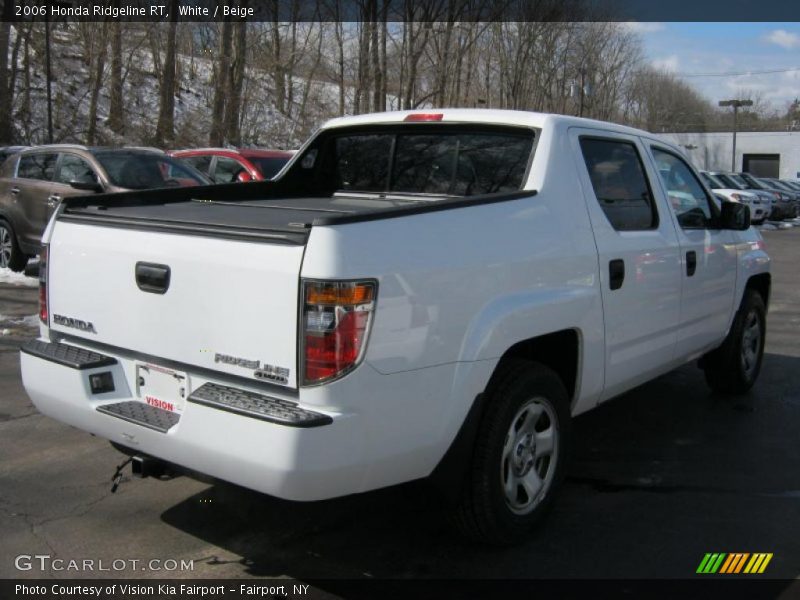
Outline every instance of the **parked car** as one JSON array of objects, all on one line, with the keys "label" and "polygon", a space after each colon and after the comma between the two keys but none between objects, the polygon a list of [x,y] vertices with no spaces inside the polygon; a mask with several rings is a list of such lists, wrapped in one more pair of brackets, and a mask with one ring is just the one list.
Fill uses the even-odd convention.
[{"label": "parked car", "polygon": [[22,272],[30,256],[38,255],[42,233],[48,221],[62,199],[87,193],[114,192],[155,188],[206,185],[210,183],[204,175],[159,151],[129,148],[117,149],[68,145],[48,145],[25,150],[14,155],[0,167],[0,267]]},{"label": "parked car", "polygon": [[283,167],[295,153],[291,151],[252,149],[239,149],[207,148],[205,149],[188,149],[171,151],[170,155],[179,158],[205,174],[215,183],[225,183],[269,180],[273,178]]},{"label": "parked car", "polygon": [[749,173],[741,172],[737,174],[753,189],[758,189],[765,190],[777,195],[777,202],[776,204],[779,208],[779,213],[783,219],[794,218],[797,212],[797,205],[793,195],[771,184],[756,177]]},{"label": "parked car", "polygon": [[521,540],[546,512],[566,471],[572,417],[681,365],[699,363],[712,390],[739,395],[754,386],[763,358],[771,262],[746,205],[723,201],[719,207],[679,147],[649,133],[619,125],[559,115],[493,110],[446,109],[426,112],[404,111],[334,119],[322,127],[276,181],[65,199],[45,234],[40,299],[41,336],[21,349],[23,386],[40,412],[108,440],[130,456],[139,476],[175,468],[203,473],[286,499],[311,502],[429,477],[442,490],[454,521],[471,538],[501,545]]},{"label": "parked car", "polygon": [[752,222],[755,224],[760,224],[764,222],[771,211],[771,203],[764,204],[757,194],[735,188],[731,188],[719,179],[704,170],[699,172],[704,181],[715,195],[722,197],[728,201],[746,204],[750,209]]},{"label": "parked car", "polygon": [[767,190],[760,186],[754,186],[747,181],[738,174],[730,172],[718,172],[712,171],[711,174],[732,189],[738,189],[754,193],[760,197],[763,203],[769,203],[770,207],[770,211],[768,215],[768,219],[773,220],[780,220],[789,216],[785,206],[780,203],[780,193],[771,190]]},{"label": "parked car", "polygon": [[788,185],[794,190],[800,192],[800,181],[783,179],[784,180],[780,180],[785,184]]},{"label": "parked car", "polygon": [[778,179],[772,178],[757,178],[761,183],[773,189],[789,195],[791,199],[794,209],[793,217],[800,216],[800,192],[784,182]]}]

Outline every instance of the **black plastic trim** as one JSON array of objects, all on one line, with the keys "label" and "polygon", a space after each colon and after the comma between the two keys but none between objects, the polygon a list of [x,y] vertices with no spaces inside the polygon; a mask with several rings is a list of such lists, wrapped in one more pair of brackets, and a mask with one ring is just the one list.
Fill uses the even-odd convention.
[{"label": "black plastic trim", "polygon": [[[237,388],[211,383],[207,383],[193,391],[188,398],[189,402],[241,415],[286,426],[307,428],[331,424],[333,420],[330,416],[320,413],[300,408],[297,403],[270,397],[266,395]],[[282,414],[295,414],[296,418],[281,417]],[[241,404],[248,403],[253,407],[247,408]]]},{"label": "black plastic trim", "polygon": [[180,421],[180,415],[175,413],[134,400],[126,401],[98,406],[96,410],[101,413],[160,432],[165,433]]},{"label": "black plastic trim", "polygon": [[247,229],[186,223],[182,224],[166,221],[162,221],[93,215],[85,214],[65,213],[58,217],[58,221],[82,224],[100,224],[107,227],[140,230],[156,230],[161,232],[238,240],[262,242],[281,243],[292,245],[305,245],[308,237],[308,231],[299,228],[287,231]]},{"label": "black plastic trim", "polygon": [[38,340],[33,340],[20,347],[21,352],[78,370],[84,370],[105,367],[117,364],[117,359],[99,353],[62,343],[49,343]]},{"label": "black plastic trim", "polygon": [[374,221],[442,211],[505,202],[537,196],[538,190],[522,190],[514,192],[457,198],[450,200],[442,200],[423,202],[409,206],[394,207],[352,215],[318,218],[313,220],[312,225],[317,226],[322,226]]}]

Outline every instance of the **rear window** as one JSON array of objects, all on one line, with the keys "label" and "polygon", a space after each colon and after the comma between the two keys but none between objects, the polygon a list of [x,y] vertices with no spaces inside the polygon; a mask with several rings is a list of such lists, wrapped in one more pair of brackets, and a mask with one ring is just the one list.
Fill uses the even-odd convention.
[{"label": "rear window", "polygon": [[138,190],[165,187],[175,187],[207,184],[206,180],[194,169],[175,160],[165,155],[145,153],[117,152],[99,152],[94,155],[105,170],[109,180],[115,186],[132,190]]},{"label": "rear window", "polygon": [[522,187],[533,145],[533,131],[518,133],[473,133],[441,132],[356,134],[337,136],[334,141],[333,156],[333,169],[337,189],[368,192],[390,192],[466,196],[517,191]]}]

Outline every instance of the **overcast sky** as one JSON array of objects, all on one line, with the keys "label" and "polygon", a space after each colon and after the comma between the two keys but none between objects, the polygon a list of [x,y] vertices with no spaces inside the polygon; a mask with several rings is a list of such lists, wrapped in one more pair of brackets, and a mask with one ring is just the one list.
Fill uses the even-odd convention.
[{"label": "overcast sky", "polygon": [[738,90],[747,89],[761,92],[764,98],[782,112],[792,100],[800,96],[800,23],[664,23],[647,22],[627,24],[641,34],[646,54],[651,63],[682,76],[695,74],[734,73],[787,69],[796,70],[777,73],[730,76],[708,76],[684,77],[686,81],[715,103],[721,99],[735,98]]}]

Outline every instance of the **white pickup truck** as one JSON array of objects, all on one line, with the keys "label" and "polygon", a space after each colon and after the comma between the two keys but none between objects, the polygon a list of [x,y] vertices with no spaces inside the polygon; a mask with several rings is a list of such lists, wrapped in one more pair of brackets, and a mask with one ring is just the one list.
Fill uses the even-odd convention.
[{"label": "white pickup truck", "polygon": [[41,271],[41,336],[21,349],[23,386],[40,412],[109,440],[135,458],[140,473],[156,460],[290,500],[313,501],[430,477],[452,502],[454,521],[471,537],[498,544],[519,540],[545,512],[564,473],[572,417],[689,361],[699,361],[713,390],[741,394],[753,385],[761,366],[770,289],[769,258],[743,204],[713,202],[711,193],[677,147],[646,132],[603,122],[530,112],[443,109],[432,112],[392,112],[331,120],[309,140],[273,182],[66,198],[45,231]]}]

